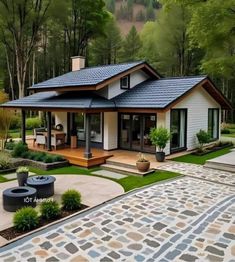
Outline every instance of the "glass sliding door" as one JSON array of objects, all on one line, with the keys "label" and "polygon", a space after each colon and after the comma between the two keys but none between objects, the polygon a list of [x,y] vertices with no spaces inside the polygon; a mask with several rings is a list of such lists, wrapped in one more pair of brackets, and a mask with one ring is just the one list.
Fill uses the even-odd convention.
[{"label": "glass sliding door", "polygon": [[215,108],[211,108],[209,109],[208,110],[208,132],[210,136],[211,140],[215,140],[219,138],[219,109]]},{"label": "glass sliding door", "polygon": [[141,130],[141,119],[140,115],[132,115],[132,124],[131,128],[132,134],[132,138],[131,145],[133,150],[141,151],[141,138],[142,137]]},{"label": "glass sliding door", "polygon": [[186,148],[187,126],[187,110],[185,109],[175,109],[171,110],[171,151],[178,151]]},{"label": "glass sliding door", "polygon": [[120,118],[120,131],[119,144],[120,148],[132,150],[137,151],[154,153],[156,150],[155,151],[155,146],[152,145],[149,136],[150,130],[152,127],[156,127],[156,117],[155,115],[145,114],[121,114],[119,120]]},{"label": "glass sliding door", "polygon": [[130,138],[131,122],[131,118],[129,114],[121,114],[120,125],[120,147],[124,149],[129,149],[130,147]]},{"label": "glass sliding door", "polygon": [[156,149],[154,145],[153,146],[149,137],[150,132],[151,128],[157,127],[156,126],[156,116],[154,115],[144,115],[143,118],[143,150],[144,152],[148,152],[152,153],[156,152]]}]

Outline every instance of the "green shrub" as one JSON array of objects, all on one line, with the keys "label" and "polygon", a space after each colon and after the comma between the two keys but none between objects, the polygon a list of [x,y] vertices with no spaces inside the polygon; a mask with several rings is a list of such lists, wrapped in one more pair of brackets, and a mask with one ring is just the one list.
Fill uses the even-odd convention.
[{"label": "green shrub", "polygon": [[53,158],[53,162],[59,162],[64,161],[64,158],[62,156],[58,155],[54,155]]},{"label": "green shrub", "polygon": [[38,128],[42,126],[42,122],[40,118],[39,117],[35,117],[33,118],[27,118],[26,121],[26,129],[31,130],[35,128]]},{"label": "green shrub", "polygon": [[199,149],[202,150],[204,145],[205,144],[210,142],[210,135],[208,134],[209,133],[201,129],[196,135],[199,143]]},{"label": "green shrub", "polygon": [[13,130],[21,128],[21,119],[20,115],[13,115],[11,121],[10,126],[10,130]]},{"label": "green shrub", "polygon": [[16,144],[12,153],[12,156],[15,157],[22,157],[23,154],[29,150],[27,144],[22,143],[24,142],[18,142],[20,143]]},{"label": "green shrub", "polygon": [[9,140],[11,141],[6,142],[5,147],[5,149],[9,150],[13,150],[16,145],[16,141],[15,143],[13,140]]},{"label": "green shrub", "polygon": [[10,157],[6,154],[4,153],[0,153],[0,170],[6,170],[12,168],[12,165]]},{"label": "green shrub", "polygon": [[157,146],[157,147],[159,151],[163,151],[166,146],[166,145],[170,138],[170,134],[166,128],[160,127],[158,128],[151,128],[150,133],[150,139],[153,145]]},{"label": "green shrub", "polygon": [[39,217],[37,212],[34,208],[30,207],[23,207],[16,212],[13,218],[13,223],[16,230],[24,232],[23,231],[31,230],[37,227],[39,223]]},{"label": "green shrub", "polygon": [[41,203],[40,208],[41,216],[46,219],[52,219],[57,218],[60,214],[60,208],[58,202],[51,200],[50,201],[46,201]]},{"label": "green shrub", "polygon": [[225,128],[221,130],[221,134],[230,134],[231,133],[229,129],[228,129]]},{"label": "green shrub", "polygon": [[54,156],[50,155],[47,154],[44,159],[43,162],[46,163],[53,163],[53,157]]},{"label": "green shrub", "polygon": [[81,206],[81,196],[80,192],[76,191],[77,190],[70,189],[63,193],[62,198],[62,205],[65,210],[76,210],[80,208]]},{"label": "green shrub", "polygon": [[46,153],[44,152],[36,152],[36,154],[34,156],[34,160],[36,161],[43,162],[45,157],[46,157]]}]

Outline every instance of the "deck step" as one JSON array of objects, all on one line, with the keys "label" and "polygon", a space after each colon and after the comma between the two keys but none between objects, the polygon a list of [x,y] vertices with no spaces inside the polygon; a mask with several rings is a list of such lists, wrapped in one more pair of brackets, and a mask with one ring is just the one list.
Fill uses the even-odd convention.
[{"label": "deck step", "polygon": [[123,166],[114,164],[104,164],[100,167],[106,170],[112,171],[126,175],[141,176],[145,176],[151,173],[155,172],[155,170],[154,169],[150,169],[146,172],[139,172],[134,166],[128,167]]},{"label": "deck step", "polygon": [[210,161],[207,161],[204,166],[206,168],[216,169],[218,170],[231,172],[235,173],[235,165],[232,164],[218,163]]},{"label": "deck step", "polygon": [[134,169],[135,171],[136,167],[136,166],[132,164],[128,164],[116,161],[115,161],[108,159],[106,160],[106,164],[118,167],[128,168],[130,169]]}]

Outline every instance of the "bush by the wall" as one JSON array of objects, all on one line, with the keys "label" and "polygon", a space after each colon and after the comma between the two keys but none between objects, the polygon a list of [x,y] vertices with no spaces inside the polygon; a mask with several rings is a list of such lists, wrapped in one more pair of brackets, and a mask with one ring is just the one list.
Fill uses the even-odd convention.
[{"label": "bush by the wall", "polygon": [[47,219],[54,219],[58,217],[59,217],[60,213],[60,208],[58,202],[52,200],[43,202],[42,203],[40,206],[41,217]]},{"label": "bush by the wall", "polygon": [[7,142],[6,141],[5,148],[5,149],[9,150],[13,150],[17,143],[15,141],[11,140]]},{"label": "bush by the wall", "polygon": [[37,227],[39,223],[39,218],[38,213],[34,208],[30,207],[23,207],[16,212],[13,218],[13,223],[16,230],[24,232],[23,231],[31,230]]},{"label": "bush by the wall", "polygon": [[16,144],[12,153],[12,156],[15,157],[22,157],[23,154],[29,150],[27,144],[22,143],[24,142],[18,142],[20,143]]},{"label": "bush by the wall", "polygon": [[35,117],[33,118],[27,118],[26,121],[26,129],[31,130],[35,128],[38,128],[42,126],[42,122],[40,118],[39,117]]},{"label": "bush by the wall", "polygon": [[80,208],[81,206],[81,196],[80,192],[76,191],[77,190],[69,189],[71,190],[67,190],[64,194],[63,192],[62,199],[62,205],[65,210],[76,210]]}]

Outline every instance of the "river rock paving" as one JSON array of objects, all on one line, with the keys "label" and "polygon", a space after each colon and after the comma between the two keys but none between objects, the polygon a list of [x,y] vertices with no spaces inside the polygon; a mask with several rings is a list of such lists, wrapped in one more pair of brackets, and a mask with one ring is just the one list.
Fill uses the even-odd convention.
[{"label": "river rock paving", "polygon": [[75,218],[72,222],[66,223],[56,229],[49,228],[47,232],[33,237],[19,246],[16,242],[14,247],[0,254],[0,261],[69,261],[73,262],[94,261],[106,262],[111,261],[169,261],[235,261],[235,187],[210,182],[189,177],[177,179],[158,184],[130,194],[114,202],[109,203],[98,209],[90,212],[86,212],[80,217]]},{"label": "river rock paving", "polygon": [[223,184],[233,186],[235,186],[235,173],[224,171],[214,169],[206,168],[201,165],[187,163],[175,162],[169,162],[168,164],[164,165],[161,166],[160,169],[163,170],[181,173],[181,174],[205,180]]}]

